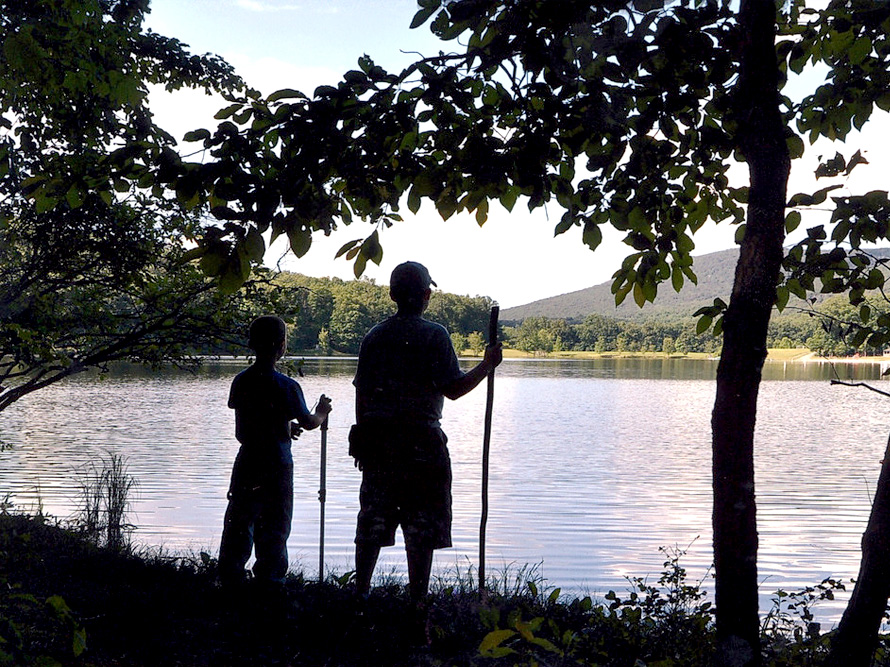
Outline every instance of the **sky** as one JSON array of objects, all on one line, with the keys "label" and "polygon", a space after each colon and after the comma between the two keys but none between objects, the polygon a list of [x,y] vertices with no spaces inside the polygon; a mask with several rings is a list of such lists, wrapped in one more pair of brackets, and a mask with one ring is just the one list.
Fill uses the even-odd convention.
[{"label": "sky", "polygon": [[[267,94],[282,88],[295,88],[309,94],[319,85],[336,84],[364,53],[386,69],[397,69],[414,61],[418,52],[428,56],[446,48],[425,27],[408,28],[417,9],[416,0],[152,0],[146,27],[187,44],[194,53],[215,53],[228,61],[249,84]],[[629,251],[618,232],[604,228],[604,242],[594,253],[582,244],[578,227],[555,238],[552,232],[563,211],[555,204],[530,213],[520,199],[511,214],[494,204],[488,222],[481,228],[469,214],[443,221],[427,201],[415,217],[403,206],[404,221],[380,232],[384,253],[380,266],[369,263],[364,275],[386,285],[394,265],[409,259],[425,264],[441,290],[459,294],[488,296],[506,308],[608,282]],[[351,262],[334,256],[345,242],[367,236],[373,228],[356,221],[327,237],[316,235],[308,255],[298,259],[288,252],[283,239],[272,246],[265,257],[268,265],[313,276],[353,277]],[[153,91],[150,101],[158,123],[179,138],[191,129],[215,126],[212,116],[225,103],[192,90],[175,94]],[[708,224],[695,235],[696,255],[734,247],[734,226]],[[813,169],[796,167],[789,193],[804,191]],[[871,175],[887,173],[869,154]],[[745,169],[736,169],[735,186],[746,185]],[[861,138],[867,147],[884,138],[872,135]]]}]

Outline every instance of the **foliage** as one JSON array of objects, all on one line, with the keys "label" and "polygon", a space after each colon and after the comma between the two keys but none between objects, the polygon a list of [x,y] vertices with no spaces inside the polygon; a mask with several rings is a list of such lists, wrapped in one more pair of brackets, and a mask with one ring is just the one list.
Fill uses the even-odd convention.
[{"label": "foliage", "polygon": [[678,564],[685,551],[662,549],[669,556],[657,584],[650,584],[641,578],[630,579],[632,589],[626,599],[611,591],[606,594],[604,604],[598,605],[589,597],[559,604],[560,590],[556,589],[544,597],[532,586],[533,595],[543,603],[534,618],[524,620],[522,609],[512,609],[504,619],[503,610],[495,609],[482,618],[491,631],[482,639],[479,650],[482,655],[495,658],[509,657],[510,664],[618,664],[711,665],[713,650],[713,623],[711,603],[702,601],[706,595],[699,585],[686,584],[686,570]]},{"label": "foliage", "polygon": [[480,331],[472,331],[467,337],[467,345],[475,356],[480,356],[484,351],[487,343],[483,335]]},{"label": "foliage", "polygon": [[451,333],[450,336],[452,344],[456,354],[461,355],[467,348],[467,337],[462,334],[458,333]]},{"label": "foliage", "polygon": [[3,218],[7,221],[56,213],[66,222],[66,214],[86,206],[81,222],[92,212],[142,190],[161,196],[166,182],[164,170],[170,163],[174,139],[154,123],[147,105],[148,85],[163,85],[168,91],[190,86],[210,90],[235,90],[242,85],[227,64],[214,56],[192,56],[179,41],[141,30],[148,0],[38,0],[31,2],[3,1],[0,5],[0,105],[3,131],[0,143],[0,192],[3,196]]},{"label": "foliage", "polygon": [[34,2],[0,2],[0,262],[5,268],[0,280],[0,411],[29,393],[75,373],[122,358],[145,363],[189,360],[194,349],[217,349],[235,340],[234,331],[254,306],[220,293],[191,260],[184,241],[202,235],[202,224],[195,214],[186,212],[168,184],[175,139],[153,123],[146,101],[150,84],[167,88],[198,87],[208,91],[237,89],[242,85],[227,64],[212,56],[193,56],[178,42],[141,29],[148,0],[38,0]]},{"label": "foliage", "polygon": [[[691,316],[684,317],[667,313],[659,313],[644,319],[619,319],[596,314],[589,315],[579,322],[546,317],[527,317],[519,325],[503,327],[507,346],[535,355],[552,353],[554,349],[599,352],[660,352],[668,355],[701,352],[716,355],[720,350],[720,338],[699,329],[699,322]],[[860,307],[852,306],[846,296],[832,296],[818,304],[789,308],[771,319],[766,344],[771,348],[806,348],[821,356],[882,355],[884,347],[871,347],[867,339],[854,346],[862,327],[859,317]],[[868,295],[864,302],[877,318],[890,311],[890,307],[879,294]]]},{"label": "foliage", "polygon": [[[47,518],[41,515],[25,520],[11,517],[4,509],[0,517],[3,527],[0,531],[0,567],[0,586],[3,591],[0,595],[0,665],[44,667],[65,664],[80,657],[87,648],[87,635],[81,619],[61,595],[55,594],[36,594],[7,568],[10,550],[27,555],[24,561],[31,569],[39,564],[39,556],[44,550],[59,548],[60,544],[55,539],[44,542],[34,539],[35,535],[49,533],[56,535],[61,529],[48,523]],[[11,530],[10,521],[15,528]]]},{"label": "foliage", "polygon": [[508,347],[524,351],[532,355],[572,350],[602,353],[611,352],[660,352],[666,354],[698,352],[713,354],[719,353],[720,340],[709,333],[697,333],[696,322],[692,317],[656,316],[642,321],[611,318],[593,314],[578,322],[535,317],[527,318],[518,326],[508,326],[504,328],[505,341]]},{"label": "foliage", "polygon": [[[326,278],[312,278],[293,273],[283,272],[275,276],[272,284],[277,300],[276,308],[289,323],[289,351],[295,352],[317,349],[323,331],[327,336],[328,348],[339,353],[356,354],[363,337],[372,326],[395,312],[395,305],[390,298],[388,287],[378,285],[368,280],[354,281]],[[424,316],[443,325],[454,335],[467,337],[487,327],[491,300],[485,297],[470,297],[435,291],[432,295],[429,307]]]},{"label": "foliage", "polygon": [[[414,213],[426,197],[445,218],[466,209],[484,224],[492,200],[511,210],[520,196],[534,209],[554,200],[566,211],[556,228],[558,234],[578,226],[591,249],[599,244],[604,223],[622,230],[634,251],[617,275],[614,288],[619,301],[631,292],[639,304],[654,299],[660,281],[669,279],[677,289],[694,276],[691,269],[692,234],[709,218],[740,220],[744,189],[727,188],[727,159],[734,149],[724,129],[727,84],[734,74],[733,54],[721,45],[734,39],[730,7],[716,2],[663,7],[656,1],[626,12],[624,3],[504,3],[467,1],[451,3],[425,2],[415,23],[434,17],[431,28],[445,40],[466,36],[466,51],[423,59],[397,75],[386,72],[367,57],[336,86],[322,86],[312,98],[287,89],[263,99],[248,95],[222,111],[218,129],[193,134],[218,161],[202,171],[208,204],[215,196],[230,202],[218,215],[241,222],[250,231],[288,235],[298,256],[308,249],[313,234],[361,216],[385,227],[398,219],[403,196]],[[380,237],[377,230],[341,249],[360,274],[367,261],[380,261]]]},{"label": "foliage", "polygon": [[[127,217],[119,212],[108,219],[109,225],[117,227],[126,241],[141,237],[142,248],[129,264],[127,242],[117,244],[112,233],[101,237],[99,250],[73,239],[57,238],[65,252],[57,252],[47,247],[54,235],[43,236],[45,231],[18,222],[0,230],[0,256],[6,269],[0,281],[3,318],[0,327],[0,411],[27,394],[73,374],[117,360],[156,364],[166,361],[195,363],[194,353],[231,350],[242,339],[238,331],[258,312],[268,308],[267,294],[252,283],[236,296],[222,295],[197,267],[183,261],[183,250],[176,247],[175,233],[162,234],[146,220],[135,221],[129,230],[120,229]],[[46,267],[59,261],[58,267]]]},{"label": "foliage", "polygon": [[[859,324],[850,341],[851,347],[856,348],[866,341],[871,347],[884,347],[890,339],[890,318],[884,314],[876,315],[866,300],[867,291],[882,289],[885,283],[887,260],[869,250],[870,244],[887,239],[890,232],[890,202],[886,191],[838,193],[839,188],[849,186],[849,176],[854,169],[867,162],[860,150],[845,149],[845,154],[828,152],[815,172],[817,178],[826,180],[829,184],[814,193],[799,193],[790,198],[786,226],[790,229],[798,226],[807,207],[822,206],[830,200],[832,213],[828,226],[821,225],[809,229],[806,237],[787,252],[784,267],[787,276],[778,291],[777,301],[780,306],[792,295],[804,297],[812,291],[834,294],[846,294],[851,305],[859,309],[856,318]],[[787,31],[792,38],[780,46],[790,70],[800,74],[810,63],[828,65],[827,80],[803,100],[797,109],[797,129],[812,141],[821,136],[833,141],[846,139],[854,128],[859,131],[877,113],[890,111],[890,98],[887,94],[888,75],[890,10],[886,3],[862,1],[850,3],[834,0],[821,10],[801,6],[798,23],[789,25]]]}]

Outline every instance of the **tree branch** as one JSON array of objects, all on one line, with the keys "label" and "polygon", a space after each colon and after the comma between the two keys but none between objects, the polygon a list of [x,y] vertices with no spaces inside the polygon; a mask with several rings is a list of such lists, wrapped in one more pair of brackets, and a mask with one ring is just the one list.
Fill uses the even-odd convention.
[{"label": "tree branch", "polygon": [[837,380],[831,380],[830,383],[832,385],[841,385],[851,387],[863,387],[881,395],[885,396],[890,397],[890,393],[876,388],[866,383],[862,382],[858,382],[854,383]]}]

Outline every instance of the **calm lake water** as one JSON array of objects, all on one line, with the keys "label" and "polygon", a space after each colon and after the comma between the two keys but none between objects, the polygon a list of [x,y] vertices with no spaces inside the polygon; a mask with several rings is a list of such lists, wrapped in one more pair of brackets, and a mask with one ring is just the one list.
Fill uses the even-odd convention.
[{"label": "calm lake water", "polygon": [[[486,563],[490,574],[532,564],[551,586],[567,592],[597,594],[628,589],[627,576],[658,577],[665,559],[660,547],[689,549],[682,561],[693,580],[708,579],[711,551],[710,413],[714,397],[716,362],[678,359],[506,360],[496,374]],[[137,482],[130,516],[138,543],[176,550],[217,551],[229,474],[237,448],[226,400],[230,380],[245,362],[210,364],[196,373],[119,368],[106,377],[80,376],[30,396],[0,415],[0,500],[8,494],[15,507],[70,518],[78,506],[78,482],[90,462],[112,450],[124,455]],[[762,609],[776,589],[796,590],[831,576],[847,580],[858,573],[860,537],[865,527],[890,425],[889,399],[864,389],[829,385],[832,378],[867,382],[890,390],[880,364],[767,363],[761,392],[756,451]],[[352,359],[308,360],[301,383],[311,404],[322,391],[334,399],[328,440],[325,567],[340,574],[352,569],[352,543],[360,477],[347,454],[346,435],[353,418]],[[449,437],[454,471],[454,548],[437,552],[435,573],[445,576],[477,564],[482,427],[486,392],[483,386],[462,400],[446,404],[443,425]],[[319,433],[315,430],[295,442],[295,518],[289,546],[293,567],[317,575],[319,519]],[[381,557],[381,571],[405,572],[401,542]],[[821,621],[837,621],[846,597],[816,608]]]}]

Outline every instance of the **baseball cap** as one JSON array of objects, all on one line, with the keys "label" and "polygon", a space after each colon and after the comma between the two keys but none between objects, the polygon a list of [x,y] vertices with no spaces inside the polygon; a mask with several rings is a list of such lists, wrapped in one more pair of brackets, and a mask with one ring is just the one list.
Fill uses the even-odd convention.
[{"label": "baseball cap", "polygon": [[407,261],[396,266],[391,275],[390,284],[390,291],[396,294],[409,294],[423,291],[427,289],[431,286],[438,286],[432,279],[427,268],[418,262],[411,261]]}]

